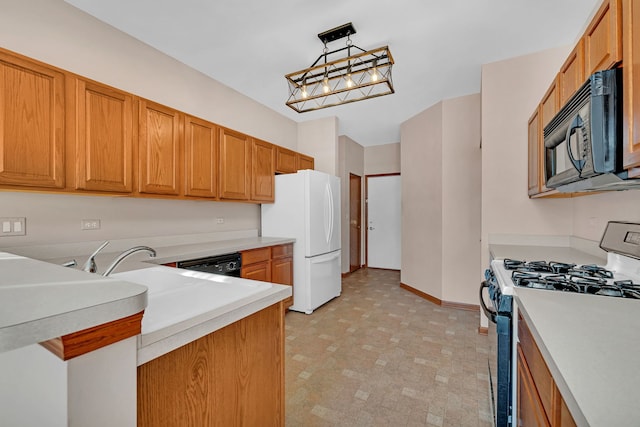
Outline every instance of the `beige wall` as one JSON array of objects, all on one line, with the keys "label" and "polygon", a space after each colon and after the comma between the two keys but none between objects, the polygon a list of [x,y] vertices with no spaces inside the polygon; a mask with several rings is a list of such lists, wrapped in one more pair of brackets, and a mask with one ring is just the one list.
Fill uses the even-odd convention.
[{"label": "beige wall", "polygon": [[402,210],[402,247],[401,282],[437,298],[442,299],[442,177],[442,165],[443,107],[441,102],[408,120],[401,125]]},{"label": "beige wall", "polygon": [[393,173],[400,173],[401,169],[400,153],[401,149],[400,143],[394,143],[382,145],[365,147],[364,152],[364,161],[365,175],[369,175]]},{"label": "beige wall", "polygon": [[402,196],[402,263],[401,282],[444,301],[472,304],[477,304],[477,268],[480,250],[481,165],[480,140],[480,94],[474,94],[440,102],[402,124],[401,128]]},{"label": "beige wall", "polygon": [[470,304],[477,304],[477,266],[480,261],[481,207],[481,176],[480,123],[480,93],[443,101],[442,182],[442,300]]},{"label": "beige wall", "polygon": [[330,117],[304,122],[298,124],[298,151],[313,156],[315,160],[315,169],[329,174],[339,176],[338,165],[338,121],[337,117]]},{"label": "beige wall", "polygon": [[527,194],[528,180],[527,122],[569,52],[570,47],[563,47],[484,65],[482,71],[482,258],[478,270],[478,280],[488,264],[488,239],[493,234],[572,235],[572,212],[570,199],[529,199]]},{"label": "beige wall", "polygon": [[[362,190],[361,197],[362,214],[364,213],[364,155],[365,149],[355,141],[346,136],[339,136],[339,167],[341,182],[341,207],[342,221],[341,225],[342,233],[342,272],[345,273],[349,271],[350,267],[350,229],[349,225],[350,215],[350,174],[361,176],[361,186]],[[364,254],[364,242],[361,241],[362,255]],[[364,220],[362,215],[361,219],[361,223],[364,224]]]}]

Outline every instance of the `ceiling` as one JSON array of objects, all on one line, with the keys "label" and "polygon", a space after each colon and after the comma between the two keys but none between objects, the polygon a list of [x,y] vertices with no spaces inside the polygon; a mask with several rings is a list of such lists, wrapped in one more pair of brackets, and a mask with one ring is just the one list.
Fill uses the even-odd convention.
[{"label": "ceiling", "polygon": [[[321,2],[301,0],[65,0],[75,6],[228,86],[298,122],[333,116],[339,118],[339,134],[348,136],[364,147],[400,141],[400,123],[440,101],[480,91],[481,65],[554,47],[574,44],[600,0],[400,0],[396,2],[377,0],[325,0]],[[394,58],[393,78],[396,94],[306,113],[297,113],[285,105],[288,89],[284,75],[310,66],[322,52],[324,46],[316,34],[351,21],[358,32],[351,37],[354,44],[366,50],[388,45]],[[330,49],[344,46],[345,38],[328,44]]]}]

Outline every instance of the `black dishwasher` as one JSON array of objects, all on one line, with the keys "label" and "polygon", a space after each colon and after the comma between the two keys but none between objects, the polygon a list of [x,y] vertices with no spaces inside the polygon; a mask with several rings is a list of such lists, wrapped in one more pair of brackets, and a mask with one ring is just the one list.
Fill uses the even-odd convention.
[{"label": "black dishwasher", "polygon": [[240,277],[241,269],[241,253],[234,253],[196,259],[182,261],[176,262],[176,267],[190,270],[237,277]]}]

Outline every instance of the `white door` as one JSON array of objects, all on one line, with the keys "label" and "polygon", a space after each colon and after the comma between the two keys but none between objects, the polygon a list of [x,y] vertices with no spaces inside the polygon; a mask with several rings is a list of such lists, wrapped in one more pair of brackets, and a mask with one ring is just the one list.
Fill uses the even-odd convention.
[{"label": "white door", "polygon": [[373,176],[367,177],[367,267],[400,270],[401,265],[401,175],[389,175],[387,176]]},{"label": "white door", "polygon": [[306,210],[308,214],[306,249],[305,256],[315,256],[340,249],[340,190],[338,178],[321,172],[310,170],[305,170],[297,173],[305,174],[306,184]]}]

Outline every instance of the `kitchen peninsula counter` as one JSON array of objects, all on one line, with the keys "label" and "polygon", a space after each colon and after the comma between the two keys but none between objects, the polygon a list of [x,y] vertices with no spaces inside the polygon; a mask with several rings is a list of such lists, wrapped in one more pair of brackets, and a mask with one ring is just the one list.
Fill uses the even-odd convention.
[{"label": "kitchen peninsula counter", "polygon": [[519,311],[527,323],[556,383],[558,388],[578,426],[606,427],[636,425],[640,419],[640,406],[636,400],[640,392],[640,374],[637,368],[637,358],[640,353],[640,301],[628,299],[521,288],[517,288],[514,293]]}]

